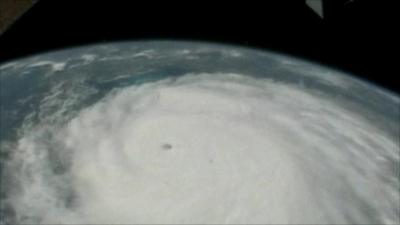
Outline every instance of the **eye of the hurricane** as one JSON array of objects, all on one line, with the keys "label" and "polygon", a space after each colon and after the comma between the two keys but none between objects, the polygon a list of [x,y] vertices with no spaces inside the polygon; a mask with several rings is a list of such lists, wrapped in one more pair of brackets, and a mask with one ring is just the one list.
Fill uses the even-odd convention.
[{"label": "eye of the hurricane", "polygon": [[[2,131],[13,132],[7,128],[14,124],[15,135],[1,136],[0,155],[7,152],[7,158],[0,161],[0,224],[256,224],[389,224],[399,220],[399,192],[400,184],[397,167],[400,161],[398,135],[399,98],[369,86],[353,78],[313,65],[269,53],[221,46],[213,48],[186,42],[185,46],[143,43],[131,49],[128,44],[116,44],[71,51],[72,56],[64,62],[54,61],[65,56],[55,53],[1,66],[1,79],[10,79],[10,88],[5,87],[6,96],[27,96],[13,101],[2,98]],[[33,83],[31,92],[15,92],[13,85],[20,79]],[[153,45],[162,47],[138,49]],[[53,65],[59,65],[55,75]],[[25,115],[15,120],[11,116]],[[26,70],[30,77],[20,74]],[[359,96],[370,96],[361,101]],[[25,107],[17,110],[14,106]]]},{"label": "eye of the hurricane", "polygon": [[166,143],[161,146],[161,147],[163,150],[168,151],[172,149],[172,145],[168,143]]}]

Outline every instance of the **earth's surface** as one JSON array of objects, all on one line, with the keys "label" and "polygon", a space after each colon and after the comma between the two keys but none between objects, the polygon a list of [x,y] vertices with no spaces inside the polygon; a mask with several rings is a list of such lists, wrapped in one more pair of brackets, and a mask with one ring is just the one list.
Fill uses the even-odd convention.
[{"label": "earth's surface", "polygon": [[362,224],[399,224],[400,197],[399,97],[381,88],[346,74],[308,62],[274,53],[230,46],[202,43],[155,41],[101,44],[41,54],[0,65],[1,92],[0,175],[0,223],[93,224],[158,223],[231,223]]}]

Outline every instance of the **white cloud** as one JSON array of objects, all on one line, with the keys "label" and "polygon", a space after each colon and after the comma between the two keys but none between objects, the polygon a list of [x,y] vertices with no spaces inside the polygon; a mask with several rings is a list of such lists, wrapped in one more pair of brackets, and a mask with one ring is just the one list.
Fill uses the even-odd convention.
[{"label": "white cloud", "polygon": [[[0,73],[1,71],[1,70],[14,69],[19,69],[24,67],[28,64],[25,62],[19,62],[13,61],[11,62],[10,62],[3,64],[0,65]],[[1,72],[0,75],[3,75]]]},{"label": "white cloud", "polygon": [[187,55],[192,53],[192,51],[188,49],[184,49],[180,50],[177,50],[176,53],[178,55]]},{"label": "white cloud", "polygon": [[148,50],[144,50],[140,52],[133,54],[132,57],[145,57],[149,59],[151,59],[155,57],[155,55],[156,51],[153,49],[146,49]]},{"label": "white cloud", "polygon": [[350,76],[346,76],[341,73],[335,71],[331,69],[324,68],[314,64],[312,65],[308,62],[302,62],[297,60],[293,60],[290,58],[281,56],[277,56],[277,62],[281,64],[282,67],[287,70],[292,71],[300,75],[313,78],[317,81],[325,84],[326,85],[343,88],[349,88],[354,81]]},{"label": "white cloud", "polygon": [[[312,95],[298,87],[274,82],[268,79],[257,79],[237,74],[189,74],[175,80],[169,79],[114,91],[98,103],[83,110],[67,123],[39,123],[35,128],[24,132],[15,149],[11,168],[19,167],[14,173],[24,191],[9,198],[22,222],[36,223],[35,218],[40,218],[42,223],[108,223],[112,224],[129,223],[316,223],[367,223],[373,219],[386,222],[398,220],[396,200],[400,197],[396,187],[382,181],[392,173],[385,167],[389,159],[398,160],[399,146],[366,121],[355,112],[348,111],[330,99]],[[53,95],[46,98],[42,104],[67,97],[54,91]],[[58,163],[68,168],[61,175],[54,172],[54,166]],[[66,204],[69,195],[75,196],[75,201],[69,208]],[[66,114],[52,112],[60,118]],[[162,148],[166,144],[171,144],[171,149]]]},{"label": "white cloud", "polygon": [[90,63],[96,59],[97,57],[97,55],[93,54],[84,54],[80,57],[86,62],[84,63]]},{"label": "white cloud", "polygon": [[53,73],[54,72],[65,70],[64,69],[66,65],[66,62],[62,62],[46,61],[39,61],[28,65],[28,67],[35,67],[46,66],[50,66]]},{"label": "white cloud", "polygon": [[223,51],[223,54],[226,56],[237,58],[242,56],[242,53],[240,51],[236,50],[225,50],[227,51]]},{"label": "white cloud", "polygon": [[5,64],[4,64],[0,66],[0,70],[4,70],[10,68],[16,68],[14,67],[18,66],[19,63],[15,62],[10,62]]}]

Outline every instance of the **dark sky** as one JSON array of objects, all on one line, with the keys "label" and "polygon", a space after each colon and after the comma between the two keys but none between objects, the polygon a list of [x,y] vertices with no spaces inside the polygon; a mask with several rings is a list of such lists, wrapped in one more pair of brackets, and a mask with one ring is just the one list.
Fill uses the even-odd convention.
[{"label": "dark sky", "polygon": [[197,40],[228,43],[273,50],[308,59],[353,73],[363,78],[395,91],[399,92],[398,74],[393,63],[395,54],[394,46],[397,42],[394,37],[396,27],[394,16],[397,12],[390,13],[394,9],[390,1],[346,0],[324,1],[325,19],[321,19],[308,8],[303,1],[183,1],[173,3],[169,1],[99,1],[41,0],[0,37],[0,62],[27,55],[50,50],[92,43],[123,40],[168,39]]}]

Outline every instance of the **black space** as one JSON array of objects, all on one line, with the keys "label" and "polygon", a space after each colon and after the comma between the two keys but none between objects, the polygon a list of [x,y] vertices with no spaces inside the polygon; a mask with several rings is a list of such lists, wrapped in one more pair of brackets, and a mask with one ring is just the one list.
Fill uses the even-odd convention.
[{"label": "black space", "polygon": [[393,1],[343,0],[324,1],[325,5],[324,10],[326,16],[323,21],[307,7],[303,1],[182,1],[178,2],[166,1],[85,1],[59,0],[41,0],[0,38],[0,62],[40,52],[80,45],[121,40],[166,39],[194,40],[219,42],[273,50],[319,62],[357,75],[399,93],[398,73],[395,69],[394,58],[396,54],[394,47],[395,43],[396,23]]}]

